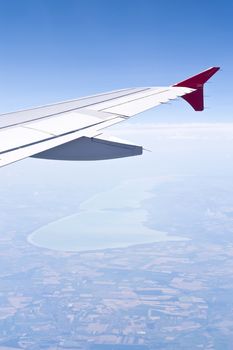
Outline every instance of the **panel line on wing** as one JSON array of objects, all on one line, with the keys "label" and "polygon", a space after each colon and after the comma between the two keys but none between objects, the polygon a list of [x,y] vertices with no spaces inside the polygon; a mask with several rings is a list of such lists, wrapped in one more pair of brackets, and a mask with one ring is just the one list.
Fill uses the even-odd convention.
[{"label": "panel line on wing", "polygon": [[[98,110],[101,111],[108,110],[108,109],[116,107],[129,103],[137,101],[143,99],[156,95],[169,91],[169,89],[166,89],[158,92],[154,92],[151,94],[147,94],[149,95],[139,97],[131,100],[129,101],[122,102],[115,105],[109,106],[111,107],[106,107],[102,109]],[[159,103],[161,103],[160,101]]]},{"label": "panel line on wing", "polygon": [[47,134],[54,136],[58,136],[55,134],[41,129],[35,128],[29,126],[23,125],[24,126],[20,126],[23,128],[32,130],[41,132]]},{"label": "panel line on wing", "polygon": [[[137,88],[128,88],[126,89],[116,90],[109,92],[83,97],[76,99],[69,100],[55,103],[52,103],[35,107],[30,108],[22,109],[15,111],[0,114],[0,118],[6,116],[17,113],[32,111],[37,110],[43,108],[56,106],[61,105],[65,103],[69,103],[82,101],[86,99],[94,98],[95,97],[106,96],[114,93],[132,90]],[[121,95],[124,96],[126,95]],[[118,98],[117,96],[116,98]]]},{"label": "panel line on wing", "polygon": [[[0,126],[0,129],[4,129],[8,128],[13,127],[24,124],[43,119],[52,117],[74,111],[83,109],[87,107],[96,105],[101,103],[110,101],[119,98],[132,95],[138,92],[142,92],[147,90],[151,88],[144,88],[139,91],[135,92],[131,92],[124,95],[111,98],[105,101],[91,103],[80,107],[71,108],[71,109],[59,112],[57,112],[40,117],[19,122],[5,126]],[[9,115],[7,114],[3,115],[5,116]],[[13,112],[11,113],[15,113],[17,112]],[[27,111],[29,110],[24,110]],[[1,117],[0,120],[1,122]]]},{"label": "panel line on wing", "polygon": [[[102,121],[91,125],[88,125],[79,129],[77,129],[61,134],[49,137],[49,138],[44,139],[33,142],[19,146],[15,147],[14,148],[5,150],[0,152],[0,155],[3,154],[14,151],[19,149],[28,147],[54,139],[61,137],[87,129],[91,127],[97,126],[113,120],[115,119],[119,119],[119,117],[117,116],[106,121]],[[35,128],[34,130],[36,130]],[[38,129],[37,131],[39,131]]]}]

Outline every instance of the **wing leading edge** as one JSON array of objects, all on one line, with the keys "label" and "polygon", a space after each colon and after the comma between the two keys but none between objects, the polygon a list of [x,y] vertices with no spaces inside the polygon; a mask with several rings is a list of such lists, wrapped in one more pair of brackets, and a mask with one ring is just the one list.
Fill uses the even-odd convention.
[{"label": "wing leading edge", "polygon": [[27,157],[32,157],[50,159],[77,160],[88,160],[109,159],[132,156],[142,154],[142,147],[130,144],[126,142],[103,138],[100,134],[102,130],[110,126],[123,121],[137,114],[171,100],[181,97],[191,104],[195,110],[203,110],[203,85],[219,68],[214,67],[172,86],[164,87],[152,87],[125,89],[79,99],[17,112],[0,115],[0,167]]}]

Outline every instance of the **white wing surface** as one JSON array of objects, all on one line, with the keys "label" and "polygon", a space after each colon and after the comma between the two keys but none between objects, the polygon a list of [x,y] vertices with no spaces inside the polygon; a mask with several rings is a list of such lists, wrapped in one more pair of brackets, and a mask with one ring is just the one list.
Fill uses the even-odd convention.
[{"label": "white wing surface", "polygon": [[[120,122],[146,110],[174,99],[180,96],[184,98],[195,108],[200,99],[199,87],[194,84],[190,84],[190,80],[200,75],[196,76],[173,86],[165,87],[154,87],[125,89],[79,99],[31,109],[0,115],[0,167],[27,157],[33,156],[39,158],[73,160],[86,160],[109,159],[137,155],[142,153],[142,147],[133,145],[126,142],[100,137],[102,130],[110,126]],[[218,69],[213,67],[206,71],[201,73],[202,78],[214,74],[213,69]]]}]

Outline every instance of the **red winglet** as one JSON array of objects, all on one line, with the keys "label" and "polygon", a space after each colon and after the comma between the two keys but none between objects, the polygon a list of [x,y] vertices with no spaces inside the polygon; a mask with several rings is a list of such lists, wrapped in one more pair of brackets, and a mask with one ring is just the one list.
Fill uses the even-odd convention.
[{"label": "red winglet", "polygon": [[196,111],[202,111],[204,108],[203,87],[206,81],[207,81],[221,68],[217,67],[212,67],[196,75],[178,83],[172,86],[177,87],[186,87],[196,89],[196,90],[186,95],[182,96],[182,98],[186,100],[194,109]]}]

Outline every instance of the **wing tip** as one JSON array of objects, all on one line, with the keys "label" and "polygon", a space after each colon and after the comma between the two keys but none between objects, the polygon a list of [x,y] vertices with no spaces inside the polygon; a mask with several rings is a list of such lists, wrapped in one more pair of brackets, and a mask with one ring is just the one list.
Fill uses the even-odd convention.
[{"label": "wing tip", "polygon": [[181,87],[187,87],[196,89],[203,86],[220,68],[220,67],[215,66],[207,69],[189,78],[175,84],[172,86]]},{"label": "wing tip", "polygon": [[185,80],[175,84],[174,87],[186,87],[191,88],[196,90],[184,96],[181,97],[184,99],[192,106],[195,111],[203,111],[204,109],[204,101],[203,90],[204,84],[221,68],[217,66],[213,66],[215,67],[211,67],[206,70],[191,77]]}]

